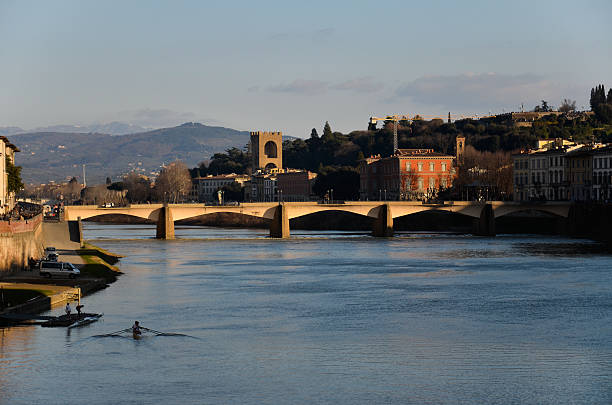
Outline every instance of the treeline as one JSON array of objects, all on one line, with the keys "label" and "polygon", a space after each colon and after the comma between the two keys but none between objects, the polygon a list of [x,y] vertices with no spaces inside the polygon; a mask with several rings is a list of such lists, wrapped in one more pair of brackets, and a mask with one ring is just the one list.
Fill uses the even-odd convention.
[{"label": "treeline", "polygon": [[612,124],[612,89],[609,89],[606,97],[605,89],[603,85],[599,85],[592,89],[591,88],[590,105],[592,110],[597,118],[601,123],[608,124]]}]

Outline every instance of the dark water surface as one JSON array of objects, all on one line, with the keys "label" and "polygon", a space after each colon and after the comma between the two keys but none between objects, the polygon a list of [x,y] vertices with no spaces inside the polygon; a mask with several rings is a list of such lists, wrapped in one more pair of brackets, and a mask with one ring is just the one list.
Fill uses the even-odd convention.
[{"label": "dark water surface", "polygon": [[[404,234],[391,239],[374,239],[364,234],[335,232],[294,232],[292,240],[269,240],[264,230],[234,230],[207,228],[176,228],[180,240],[165,242],[151,239],[155,232],[151,226],[85,224],[85,234],[99,246],[126,256],[119,265],[125,274],[109,288],[84,299],[85,310],[105,313],[103,321],[74,330],[33,327],[0,329],[0,404],[337,404],[612,404],[612,256],[594,242],[539,236],[501,236],[490,238],[437,234]],[[92,337],[129,327],[136,318],[151,329],[190,335],[149,337],[136,341],[129,337]]]}]

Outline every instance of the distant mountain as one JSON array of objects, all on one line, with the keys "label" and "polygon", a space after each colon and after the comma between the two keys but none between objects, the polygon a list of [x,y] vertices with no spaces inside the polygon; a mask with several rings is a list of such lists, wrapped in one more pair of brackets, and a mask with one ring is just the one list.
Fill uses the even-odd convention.
[{"label": "distant mountain", "polygon": [[88,183],[101,182],[107,177],[114,178],[133,170],[149,176],[160,169],[160,165],[179,159],[191,167],[195,166],[200,162],[208,159],[215,153],[234,147],[242,148],[249,142],[249,133],[221,127],[208,126],[197,123],[186,123],[179,126],[120,136],[98,133],[39,132],[14,135],[10,140],[22,150],[17,155],[17,164],[23,167],[22,174],[24,182],[33,183],[45,183],[51,180],[60,181],[75,175],[82,182],[82,165],[86,164],[86,174]]},{"label": "distant mountain", "polygon": [[22,128],[18,127],[10,126],[6,126],[4,127],[0,127],[0,135],[6,136],[10,136],[11,135],[25,132]]}]

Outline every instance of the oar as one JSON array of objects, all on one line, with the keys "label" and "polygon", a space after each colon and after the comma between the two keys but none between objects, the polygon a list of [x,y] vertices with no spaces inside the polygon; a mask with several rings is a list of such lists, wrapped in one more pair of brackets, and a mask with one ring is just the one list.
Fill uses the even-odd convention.
[{"label": "oar", "polygon": [[179,333],[163,332],[158,331],[151,329],[143,327],[140,328],[143,329],[143,330],[154,333],[158,336],[179,336],[192,337],[193,339],[193,336],[183,334]]},{"label": "oar", "polygon": [[114,332],[106,334],[107,335],[114,335],[119,334],[125,332],[131,331],[131,328],[128,328]]},{"label": "oar", "polygon": [[162,332],[151,329],[144,327],[142,327],[140,328],[146,331],[154,333],[159,335],[160,334],[164,334],[166,333]]}]

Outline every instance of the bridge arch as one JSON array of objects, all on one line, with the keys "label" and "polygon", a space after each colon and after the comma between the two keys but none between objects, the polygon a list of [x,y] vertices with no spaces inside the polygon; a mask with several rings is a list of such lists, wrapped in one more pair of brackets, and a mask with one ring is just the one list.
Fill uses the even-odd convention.
[{"label": "bridge arch", "polygon": [[570,205],[548,205],[544,204],[538,205],[533,205],[505,205],[497,207],[493,206],[495,219],[501,217],[511,214],[520,212],[533,211],[537,211],[542,212],[560,217],[567,218],[569,214]]}]

